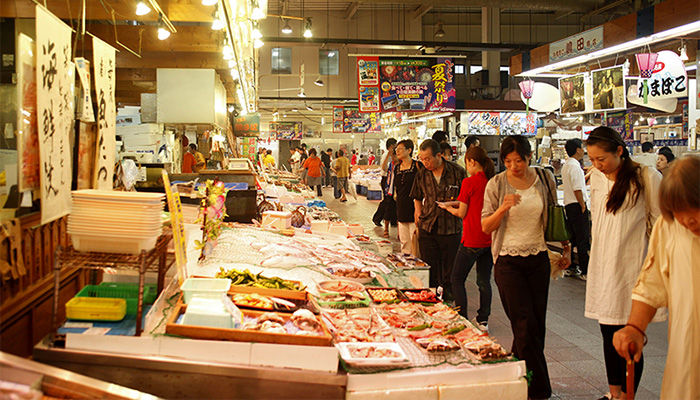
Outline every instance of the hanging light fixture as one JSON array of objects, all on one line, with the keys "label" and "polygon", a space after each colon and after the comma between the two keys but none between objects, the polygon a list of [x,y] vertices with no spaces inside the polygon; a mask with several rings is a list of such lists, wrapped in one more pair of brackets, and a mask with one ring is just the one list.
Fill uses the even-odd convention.
[{"label": "hanging light fixture", "polygon": [[297,96],[300,97],[306,97],[306,95],[303,88],[300,88],[300,90]]},{"label": "hanging light fixture", "polygon": [[292,33],[292,29],[287,20],[283,19],[283,20],[285,23],[285,25],[281,28],[281,32],[284,34],[290,34]]},{"label": "hanging light fixture", "polygon": [[314,110],[312,106],[307,104],[305,104],[307,110],[311,112],[315,111]]},{"label": "hanging light fixture", "polygon": [[260,8],[259,3],[257,0],[253,0],[252,3],[252,8],[253,6],[252,12],[250,18],[254,20],[259,20],[265,18],[265,14],[261,7]]},{"label": "hanging light fixture", "polygon": [[218,11],[218,4],[212,14],[213,21],[212,22],[211,29],[214,30],[219,30],[224,29],[225,25],[224,21],[220,18],[220,15]]},{"label": "hanging light fixture", "polygon": [[437,22],[436,26],[437,30],[434,35],[437,38],[441,38],[445,36],[446,34],[443,28],[443,24],[441,20],[440,22]]},{"label": "hanging light fixture", "polygon": [[318,86],[323,87],[324,85],[323,79],[322,81],[320,74],[315,82],[314,80],[314,84]]},{"label": "hanging light fixture", "polygon": [[230,69],[232,69],[236,67],[236,65],[237,65],[235,60],[232,59],[228,61],[228,65]]},{"label": "hanging light fixture", "polygon": [[[298,109],[294,107],[294,108],[291,109],[292,112],[298,112]],[[286,115],[285,116],[286,118]]]},{"label": "hanging light fixture", "polygon": [[263,36],[260,30],[259,31],[259,26],[257,22],[253,22],[253,29],[251,35],[251,36],[254,40],[257,39],[261,39]]},{"label": "hanging light fixture", "polygon": [[303,34],[303,35],[305,38],[309,38],[313,37],[313,34],[311,30],[312,25],[311,18],[308,18],[306,19],[305,30]]},{"label": "hanging light fixture", "polygon": [[258,49],[264,46],[264,42],[259,39],[254,39],[253,46],[256,49]]},{"label": "hanging light fixture", "polygon": [[164,40],[170,37],[171,33],[168,29],[167,30],[163,21],[162,15],[160,15],[159,18],[157,25],[157,31],[158,39],[160,40]]},{"label": "hanging light fixture", "polygon": [[223,48],[223,59],[226,60],[232,60],[234,56],[233,49],[230,44],[226,43]]},{"label": "hanging light fixture", "polygon": [[136,4],[136,8],[135,13],[136,15],[141,16],[145,15],[151,12],[151,8],[143,1],[145,0],[138,0]]},{"label": "hanging light fixture", "polygon": [[210,6],[218,4],[218,0],[201,0],[202,5],[206,6]]},{"label": "hanging light fixture", "polygon": [[681,45],[678,50],[679,50],[680,54],[680,59],[685,62],[689,60],[689,58],[687,54],[687,51],[686,46],[682,38],[681,40]]}]

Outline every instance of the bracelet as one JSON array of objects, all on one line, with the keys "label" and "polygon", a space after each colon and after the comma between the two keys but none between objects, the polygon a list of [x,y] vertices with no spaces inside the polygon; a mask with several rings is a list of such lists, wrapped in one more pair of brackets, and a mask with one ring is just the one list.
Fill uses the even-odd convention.
[{"label": "bracelet", "polygon": [[648,338],[644,331],[642,329],[635,325],[630,323],[628,323],[624,326],[628,326],[633,328],[643,335],[644,339],[643,345],[644,344],[645,346],[648,342]]}]

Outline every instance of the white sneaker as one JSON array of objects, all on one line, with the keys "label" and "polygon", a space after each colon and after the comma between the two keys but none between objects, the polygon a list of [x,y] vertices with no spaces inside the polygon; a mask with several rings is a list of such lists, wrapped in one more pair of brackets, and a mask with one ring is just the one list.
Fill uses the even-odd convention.
[{"label": "white sneaker", "polygon": [[472,322],[477,328],[483,332],[488,334],[489,331],[488,326],[488,322],[478,322],[475,317],[475,319],[472,320]]}]

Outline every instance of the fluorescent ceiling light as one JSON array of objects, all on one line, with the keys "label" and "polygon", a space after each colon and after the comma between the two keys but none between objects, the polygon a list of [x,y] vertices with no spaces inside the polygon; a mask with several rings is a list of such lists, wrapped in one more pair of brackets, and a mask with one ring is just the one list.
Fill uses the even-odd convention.
[{"label": "fluorescent ceiling light", "polygon": [[686,35],[700,30],[700,20],[694,22],[651,35],[646,37],[640,38],[576,57],[526,71],[515,76],[535,76],[544,72],[556,70],[583,63],[587,61],[618,53],[636,48],[640,48],[641,46],[654,44],[670,38]]}]

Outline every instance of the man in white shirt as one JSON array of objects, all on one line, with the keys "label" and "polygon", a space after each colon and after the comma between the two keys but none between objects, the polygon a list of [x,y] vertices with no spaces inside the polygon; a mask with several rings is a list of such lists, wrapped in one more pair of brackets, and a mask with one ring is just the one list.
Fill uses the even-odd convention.
[{"label": "man in white shirt", "polygon": [[653,142],[644,142],[641,146],[642,150],[642,154],[639,154],[632,157],[634,161],[641,164],[646,165],[652,168],[656,168],[656,166],[658,155],[653,152],[654,145]]},{"label": "man in white shirt", "polygon": [[581,280],[586,280],[588,268],[590,243],[590,215],[587,207],[588,195],[585,180],[585,175],[580,163],[584,155],[583,143],[580,138],[566,140],[565,149],[569,157],[561,169],[562,187],[567,220],[567,223],[572,234],[571,243],[577,248],[578,268],[573,264],[564,274],[568,276],[579,276]]},{"label": "man in white shirt", "polygon": [[300,152],[296,151],[296,148],[290,148],[291,156],[289,160],[290,165],[293,173],[296,174],[298,173],[300,166],[301,155]]}]

